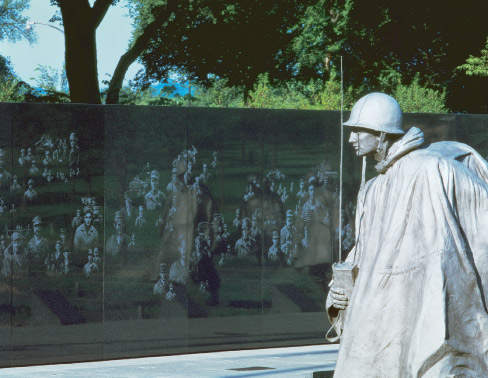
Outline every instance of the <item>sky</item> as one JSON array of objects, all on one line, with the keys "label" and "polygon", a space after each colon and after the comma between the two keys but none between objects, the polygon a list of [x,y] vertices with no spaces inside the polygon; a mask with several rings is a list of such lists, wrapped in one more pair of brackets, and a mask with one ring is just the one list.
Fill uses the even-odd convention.
[{"label": "sky", "polygon": [[[46,25],[33,25],[38,37],[37,42],[31,45],[26,41],[21,41],[14,43],[0,42],[0,55],[10,58],[15,73],[23,80],[32,85],[36,84],[35,77],[39,74],[34,70],[40,65],[49,66],[61,71],[64,63],[64,34]],[[127,12],[123,5],[126,1],[122,0],[118,5],[110,7],[104,19],[97,30],[98,69],[100,85],[105,86],[100,82],[109,78],[107,74],[112,74],[121,55],[126,51],[131,35],[131,20],[125,16]],[[32,21],[46,24],[58,8],[50,5],[50,0],[30,0],[30,9],[23,14]],[[132,79],[142,66],[135,62],[129,69],[126,75],[126,79]],[[53,25],[63,28],[58,22]]]}]

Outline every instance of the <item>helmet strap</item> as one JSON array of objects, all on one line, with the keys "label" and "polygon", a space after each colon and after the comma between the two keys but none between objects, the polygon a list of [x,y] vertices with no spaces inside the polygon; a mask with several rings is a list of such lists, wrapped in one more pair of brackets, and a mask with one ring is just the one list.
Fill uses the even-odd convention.
[{"label": "helmet strap", "polygon": [[363,156],[362,167],[362,176],[360,190],[362,190],[363,189],[365,185],[366,171],[366,156]]},{"label": "helmet strap", "polygon": [[384,160],[384,159],[386,155],[386,151],[389,143],[385,143],[386,134],[385,132],[381,132],[378,142],[378,144],[374,158],[377,162]]}]

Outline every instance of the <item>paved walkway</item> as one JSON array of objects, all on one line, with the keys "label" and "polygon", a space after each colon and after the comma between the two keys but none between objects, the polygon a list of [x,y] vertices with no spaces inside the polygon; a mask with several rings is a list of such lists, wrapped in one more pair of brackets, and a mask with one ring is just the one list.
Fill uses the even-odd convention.
[{"label": "paved walkway", "polygon": [[[185,378],[189,377],[202,378],[247,377],[292,378],[313,377],[314,372],[334,371],[337,356],[338,344],[333,345],[319,345],[299,347],[278,348],[210,353],[204,353],[170,356],[81,363],[50,365],[10,368],[0,369],[1,378],[14,377],[68,377],[72,378],[91,377],[118,377],[139,378],[154,377]],[[320,377],[332,376],[323,373]]]}]

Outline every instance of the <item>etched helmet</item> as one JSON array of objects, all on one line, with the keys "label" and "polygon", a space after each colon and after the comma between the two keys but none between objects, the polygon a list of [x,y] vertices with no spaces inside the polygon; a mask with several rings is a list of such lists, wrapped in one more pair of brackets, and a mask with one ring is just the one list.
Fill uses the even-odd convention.
[{"label": "etched helmet", "polygon": [[402,129],[402,111],[397,101],[389,95],[375,92],[364,96],[356,102],[352,110],[348,121],[343,123],[346,126],[357,127],[393,134],[402,134],[406,133]]}]

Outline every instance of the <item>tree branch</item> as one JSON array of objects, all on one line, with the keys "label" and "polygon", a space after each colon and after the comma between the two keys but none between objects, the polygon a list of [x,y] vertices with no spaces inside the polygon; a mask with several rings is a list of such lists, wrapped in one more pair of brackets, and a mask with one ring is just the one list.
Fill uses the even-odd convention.
[{"label": "tree branch", "polygon": [[96,0],[92,8],[93,22],[94,27],[97,28],[100,24],[105,16],[109,8],[112,4],[114,0]]},{"label": "tree branch", "polygon": [[122,87],[123,80],[130,65],[137,59],[147,46],[151,39],[156,35],[159,28],[163,23],[169,19],[176,8],[179,0],[168,0],[165,9],[159,13],[155,20],[148,24],[143,30],[132,46],[127,52],[122,55],[116,67],[108,88],[106,103],[109,104],[114,104],[118,103],[120,90]]}]

